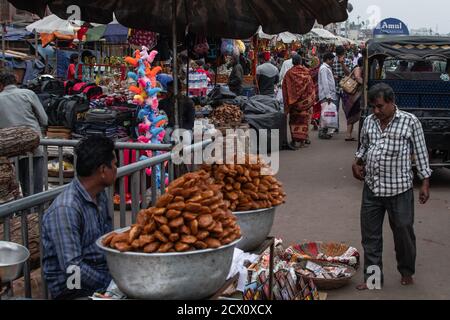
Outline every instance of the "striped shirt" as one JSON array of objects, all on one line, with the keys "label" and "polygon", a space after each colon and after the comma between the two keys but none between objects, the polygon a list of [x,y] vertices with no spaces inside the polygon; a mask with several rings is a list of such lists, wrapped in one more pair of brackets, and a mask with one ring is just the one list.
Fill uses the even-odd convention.
[{"label": "striped shirt", "polygon": [[382,131],[380,122],[373,113],[365,120],[361,134],[361,147],[355,156],[365,161],[366,176],[365,181],[374,194],[379,197],[390,197],[398,195],[407,191],[413,187],[413,180],[414,176],[412,171],[413,155],[417,168],[419,178],[424,179],[429,178],[432,173],[429,163],[429,157],[422,126],[417,117],[411,114],[397,109],[394,118],[384,131]]},{"label": "striped shirt", "polygon": [[79,267],[81,278],[81,290],[92,292],[105,289],[111,281],[105,257],[95,243],[98,238],[112,230],[112,220],[108,213],[108,200],[105,192],[100,193],[97,197],[98,206],[92,199],[78,179],[74,179],[64,192],[57,197],[45,214],[43,220],[43,268],[52,298],[57,298],[68,293],[67,282],[68,278],[73,275],[73,270],[67,274],[68,267]]}]

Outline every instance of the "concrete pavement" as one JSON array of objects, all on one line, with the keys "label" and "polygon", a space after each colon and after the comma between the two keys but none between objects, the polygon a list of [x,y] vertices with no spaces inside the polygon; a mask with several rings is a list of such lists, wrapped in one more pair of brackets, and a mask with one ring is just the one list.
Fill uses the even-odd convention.
[{"label": "concrete pavement", "polygon": [[[340,134],[329,141],[317,139],[317,132],[311,132],[312,145],[308,148],[295,151],[281,151],[279,179],[284,185],[288,198],[287,203],[278,210],[272,234],[283,239],[285,246],[305,240],[316,241],[334,241],[347,243],[355,247],[362,253],[359,217],[363,184],[352,177],[351,166],[357,146],[357,142],[344,142],[345,134]],[[431,182],[431,199],[427,205],[418,204],[418,190],[416,185],[416,208],[417,264],[416,285],[409,287],[400,286],[400,276],[397,271],[392,233],[386,218],[384,236],[384,262],[385,284],[383,290],[374,292],[359,292],[354,287],[364,279],[361,269],[349,287],[328,292],[328,299],[450,299],[450,170],[442,169],[435,172]]]}]

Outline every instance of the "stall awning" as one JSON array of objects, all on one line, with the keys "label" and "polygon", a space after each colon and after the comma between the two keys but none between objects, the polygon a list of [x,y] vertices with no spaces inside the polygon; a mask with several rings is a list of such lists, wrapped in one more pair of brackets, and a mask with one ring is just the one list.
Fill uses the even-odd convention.
[{"label": "stall awning", "polygon": [[[312,29],[316,21],[324,26],[330,23],[344,21],[348,18],[347,9],[348,0],[231,0],[223,1],[201,0],[190,0],[186,1],[178,1],[177,13],[178,33],[183,35],[188,25],[191,32],[200,33],[226,38],[249,38],[256,33],[260,25],[264,26],[264,31],[270,34],[277,34],[287,31],[294,33],[305,34]],[[81,17],[86,21],[107,24],[113,20],[114,13],[119,23],[130,28],[143,29],[166,34],[171,34],[172,18],[172,1],[164,0],[131,1],[115,0],[8,0],[17,8],[43,15],[46,5],[50,6],[51,11],[63,18],[68,18],[67,7],[71,5],[78,5],[81,9]]]}]

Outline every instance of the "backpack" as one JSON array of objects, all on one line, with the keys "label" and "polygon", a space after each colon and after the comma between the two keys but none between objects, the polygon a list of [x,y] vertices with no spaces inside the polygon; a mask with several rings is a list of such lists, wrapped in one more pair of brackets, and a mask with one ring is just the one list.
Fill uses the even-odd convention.
[{"label": "backpack", "polygon": [[86,122],[90,122],[106,124],[114,124],[116,120],[117,112],[112,110],[106,109],[90,109],[87,113],[85,118]]}]

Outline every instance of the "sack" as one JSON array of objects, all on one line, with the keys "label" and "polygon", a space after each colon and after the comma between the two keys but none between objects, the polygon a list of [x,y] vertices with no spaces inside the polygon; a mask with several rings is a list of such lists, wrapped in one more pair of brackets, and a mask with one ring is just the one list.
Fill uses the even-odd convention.
[{"label": "sack", "polygon": [[337,129],[339,128],[338,123],[338,117],[337,108],[335,104],[333,103],[328,103],[326,102],[321,105],[322,109],[321,114],[321,125],[320,123],[321,128],[333,128]]},{"label": "sack", "polygon": [[352,95],[356,93],[358,89],[359,85],[359,83],[355,80],[353,78],[354,70],[350,75],[345,77],[340,81],[340,85],[344,91],[345,92],[348,94]]}]

